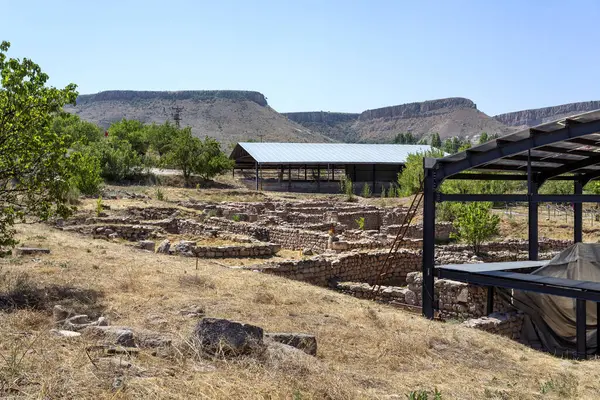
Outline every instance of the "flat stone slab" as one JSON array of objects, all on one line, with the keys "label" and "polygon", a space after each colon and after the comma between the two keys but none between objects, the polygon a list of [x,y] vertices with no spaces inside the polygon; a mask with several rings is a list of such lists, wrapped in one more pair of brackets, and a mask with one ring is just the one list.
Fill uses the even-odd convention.
[{"label": "flat stone slab", "polygon": [[317,351],[317,344],[316,337],[313,335],[301,333],[265,333],[265,337],[280,343],[290,346],[294,347],[310,355],[316,355]]},{"label": "flat stone slab", "polygon": [[44,254],[50,254],[50,249],[45,248],[25,247],[18,247],[14,249],[14,255],[25,255]]}]

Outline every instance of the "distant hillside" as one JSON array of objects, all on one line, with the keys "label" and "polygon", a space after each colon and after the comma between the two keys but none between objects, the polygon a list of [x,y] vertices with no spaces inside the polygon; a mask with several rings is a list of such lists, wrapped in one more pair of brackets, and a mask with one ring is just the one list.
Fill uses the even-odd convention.
[{"label": "distant hillside", "polygon": [[478,110],[471,100],[463,98],[449,98],[443,99],[412,103],[364,111],[359,114],[352,114],[317,112],[301,112],[284,114],[290,119],[312,130],[341,141],[352,142],[390,142],[398,133],[411,132],[417,136],[427,135],[437,131],[441,138],[455,136],[473,138],[484,132],[491,134],[505,134],[514,130]]},{"label": "distant hillside", "polygon": [[600,101],[587,101],[589,102],[570,103],[557,106],[525,110],[497,115],[494,118],[505,125],[518,127],[529,126],[533,126],[552,121],[558,119],[567,117],[572,115],[600,109]]},{"label": "distant hillside", "polygon": [[113,122],[123,118],[140,120],[145,123],[161,123],[172,119],[172,106],[184,107],[181,113],[181,126],[191,126],[193,134],[200,137],[207,135],[215,138],[225,145],[242,141],[257,140],[283,142],[322,142],[331,140],[319,133],[315,133],[283,116],[268,106],[266,99],[261,93],[250,91],[179,91],[175,92],[147,91],[106,91],[95,94],[78,96],[76,107],[66,107],[66,111],[79,115],[83,119],[107,127]]}]

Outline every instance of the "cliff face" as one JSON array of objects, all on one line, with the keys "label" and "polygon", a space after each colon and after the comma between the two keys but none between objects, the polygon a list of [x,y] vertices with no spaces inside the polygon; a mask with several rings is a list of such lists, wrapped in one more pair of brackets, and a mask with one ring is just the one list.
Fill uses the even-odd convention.
[{"label": "cliff face", "polygon": [[205,101],[217,99],[240,100],[246,100],[254,102],[262,106],[267,106],[267,102],[265,96],[259,92],[251,91],[237,91],[233,90],[213,91],[197,91],[193,90],[185,91],[141,91],[119,90],[105,91],[94,94],[84,95],[80,95],[77,99],[77,103],[82,104],[101,101],[120,101],[149,100],[169,100],[173,101],[180,100],[192,100]]},{"label": "cliff face", "polygon": [[483,132],[490,134],[507,134],[511,129],[476,109],[475,103],[468,99],[462,98],[448,98],[429,101],[399,105],[364,111],[359,114],[351,114],[328,112],[301,112],[284,114],[290,119],[300,124],[314,132],[318,132],[333,139],[346,142],[390,143],[398,133],[411,132],[418,137],[436,132],[443,138],[454,136],[468,137],[473,138]]},{"label": "cliff face", "polygon": [[465,98],[446,98],[422,102],[418,102],[363,111],[360,115],[359,119],[363,121],[366,120],[380,118],[401,118],[424,117],[437,114],[443,114],[458,109],[477,109],[476,104],[470,100]]},{"label": "cliff face", "polygon": [[283,115],[287,117],[291,120],[302,124],[305,123],[318,123],[333,124],[346,122],[351,121],[357,120],[360,114],[356,113],[345,113],[331,112],[315,111],[313,112],[299,112],[283,113]]},{"label": "cliff face", "polygon": [[493,118],[506,125],[511,126],[533,126],[577,114],[600,109],[600,101],[590,101],[586,102],[572,103],[557,106],[526,110],[497,115]]},{"label": "cliff face", "polygon": [[64,110],[78,115],[83,119],[107,128],[111,123],[125,118],[138,120],[144,123],[163,123],[167,120],[172,120],[172,106],[182,107],[181,116],[181,126],[192,128],[193,134],[199,137],[212,136],[226,146],[237,142],[253,140],[258,141],[319,142],[332,141],[322,135],[294,122],[278,113],[267,105],[266,98],[260,92],[244,91],[186,91],[168,92],[146,91],[107,91],[95,94],[78,96],[77,106],[67,106]]}]

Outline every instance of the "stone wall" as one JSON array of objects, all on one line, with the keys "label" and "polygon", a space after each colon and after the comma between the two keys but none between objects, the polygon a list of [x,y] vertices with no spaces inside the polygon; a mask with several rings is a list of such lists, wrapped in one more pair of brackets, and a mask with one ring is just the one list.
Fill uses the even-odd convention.
[{"label": "stone wall", "polygon": [[[291,279],[308,282],[320,286],[327,286],[333,281],[346,281],[375,283],[381,267],[388,254],[387,250],[373,252],[351,252],[336,256],[318,256],[301,260],[291,260],[275,263],[247,267],[248,269],[259,270],[263,272],[285,277]],[[382,283],[401,285],[405,283],[407,274],[421,269],[421,253],[408,250],[401,250],[392,256],[387,275]]]},{"label": "stone wall", "polygon": [[254,224],[243,222],[236,222],[220,218],[209,218],[206,223],[227,231],[240,234],[248,235],[262,241],[276,243],[287,249],[298,250],[306,248],[312,248],[322,250],[327,249],[329,234],[322,232],[283,227],[262,227]]},{"label": "stone wall", "polygon": [[[456,230],[451,223],[445,222],[436,223],[435,228],[435,237],[439,240],[446,241],[450,238],[450,234]],[[407,238],[416,238],[423,239],[423,228],[422,224],[418,225],[410,225],[405,236]],[[383,228],[382,232],[394,236],[398,234],[401,225],[390,225]]]},{"label": "stone wall", "polygon": [[[436,279],[434,285],[434,301],[438,303],[438,307],[441,318],[463,319],[470,318],[478,318],[487,314],[487,289],[483,287],[472,285],[462,282],[458,282],[445,279]],[[408,304],[422,307],[422,272],[414,272],[408,274],[406,279],[408,284],[407,288],[414,294],[410,296],[411,302],[407,301]],[[494,312],[506,312],[514,309],[511,304],[507,303],[495,290],[494,295]]]},{"label": "stone wall", "polygon": [[181,241],[173,247],[172,252],[184,256],[204,258],[211,258],[266,257],[276,254],[281,248],[279,245],[268,243],[253,243],[245,245],[213,246],[199,246],[195,243],[190,241]]},{"label": "stone wall", "polygon": [[160,237],[164,235],[163,230],[159,227],[155,226],[143,225],[81,225],[77,226],[65,227],[63,230],[74,231],[96,237],[117,238],[125,239],[125,240],[137,242],[137,241]]},{"label": "stone wall", "polygon": [[487,316],[482,317],[465,321],[462,325],[466,327],[477,329],[496,334],[508,337],[514,340],[519,340],[522,328],[524,316],[521,312],[509,312],[507,313],[493,313]]}]

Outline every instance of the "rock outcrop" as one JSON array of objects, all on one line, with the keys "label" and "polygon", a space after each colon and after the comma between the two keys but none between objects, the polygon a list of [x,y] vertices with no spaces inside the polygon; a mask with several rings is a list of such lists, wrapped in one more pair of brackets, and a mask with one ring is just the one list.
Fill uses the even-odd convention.
[{"label": "rock outcrop", "polygon": [[169,100],[173,101],[180,100],[211,100],[218,99],[241,100],[248,100],[256,103],[263,107],[268,105],[265,96],[261,93],[254,91],[222,90],[196,90],[174,91],[143,91],[121,90],[111,90],[87,95],[80,95],[77,99],[77,104],[82,104],[99,101],[123,101],[146,100]]},{"label": "rock outcrop", "polygon": [[570,103],[557,106],[525,110],[497,115],[494,118],[505,125],[518,127],[533,126],[563,118],[573,115],[600,109],[600,101],[587,101],[589,102]]}]

